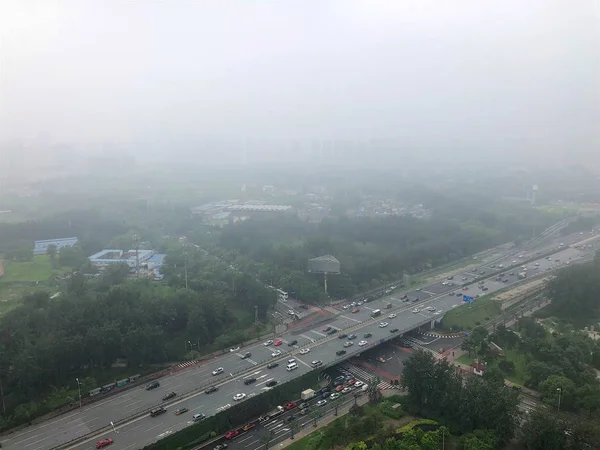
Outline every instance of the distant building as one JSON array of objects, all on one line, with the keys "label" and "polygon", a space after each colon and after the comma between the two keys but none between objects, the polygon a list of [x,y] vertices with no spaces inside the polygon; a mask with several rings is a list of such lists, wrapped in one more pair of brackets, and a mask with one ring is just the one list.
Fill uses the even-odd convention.
[{"label": "distant building", "polygon": [[66,247],[71,247],[75,246],[78,242],[78,237],[71,237],[69,238],[63,238],[43,240],[39,240],[34,242],[34,255],[39,255],[46,254],[47,250],[50,245],[54,245],[58,251],[59,249]]},{"label": "distant building", "polygon": [[130,268],[135,269],[138,258],[136,254],[137,253],[139,254],[139,261],[140,267],[151,259],[155,252],[151,250],[138,250],[136,253],[136,249],[126,251],[115,249],[106,249],[88,257],[88,260],[94,265],[98,267],[106,267],[110,265],[121,263],[127,264]]},{"label": "distant building", "polygon": [[242,205],[231,206],[226,210],[231,213],[233,222],[239,220],[243,220],[249,217],[269,218],[274,217],[279,217],[288,214],[294,213],[294,207],[287,205],[278,205],[256,204],[244,204]]}]

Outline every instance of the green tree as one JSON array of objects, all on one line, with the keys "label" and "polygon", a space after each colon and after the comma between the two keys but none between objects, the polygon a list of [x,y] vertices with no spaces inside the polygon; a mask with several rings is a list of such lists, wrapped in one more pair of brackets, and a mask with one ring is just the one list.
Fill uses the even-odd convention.
[{"label": "green tree", "polygon": [[568,436],[566,431],[565,423],[560,419],[548,411],[541,409],[536,409],[530,413],[521,428],[521,441],[528,450],[563,450],[568,448]]},{"label": "green tree", "polygon": [[550,375],[545,381],[540,384],[540,391],[542,400],[558,408],[560,403],[560,407],[563,409],[569,409],[573,407],[574,403],[575,385],[570,379],[562,376]]},{"label": "green tree", "polygon": [[514,375],[516,369],[515,366],[514,362],[507,360],[502,360],[498,363],[498,367],[504,374],[509,375]]}]

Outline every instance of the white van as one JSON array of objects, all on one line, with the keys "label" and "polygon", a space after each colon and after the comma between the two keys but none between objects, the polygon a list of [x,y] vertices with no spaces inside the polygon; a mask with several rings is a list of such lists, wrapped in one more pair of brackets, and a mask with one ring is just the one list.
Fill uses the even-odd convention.
[{"label": "white van", "polygon": [[287,371],[291,371],[297,369],[298,367],[297,363],[293,362],[295,363],[289,363],[286,367]]}]

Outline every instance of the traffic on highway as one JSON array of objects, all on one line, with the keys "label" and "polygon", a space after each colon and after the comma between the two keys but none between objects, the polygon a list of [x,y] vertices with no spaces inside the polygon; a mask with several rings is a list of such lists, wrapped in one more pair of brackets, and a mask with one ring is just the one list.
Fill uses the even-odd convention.
[{"label": "traffic on highway", "polygon": [[[116,450],[137,449],[188,426],[201,417],[210,416],[320,366],[330,366],[422,325],[430,326],[443,317],[444,313],[463,304],[463,295],[474,297],[489,294],[522,281],[519,275],[526,271],[528,277],[544,273],[590,256],[594,247],[576,248],[573,243],[591,237],[578,234],[562,237],[561,247],[555,242],[526,253],[506,250],[478,260],[481,264],[430,285],[408,291],[390,289],[390,295],[369,302],[341,305],[339,314],[310,328],[289,333],[242,348],[233,349],[223,356],[160,379],[159,386],[149,390],[144,387],[133,388],[49,421],[26,428],[2,439],[3,449],[36,450],[58,448],[73,440],[94,433],[84,441],[64,448],[77,449],[93,448],[103,439],[111,439],[110,448]],[[498,270],[502,271],[500,277],[495,274],[479,284],[472,282]],[[532,259],[551,250],[557,250],[551,257]],[[160,406],[165,410],[151,416],[150,409]],[[129,417],[133,419],[113,427],[109,426]],[[106,427],[107,432],[92,433]]]}]

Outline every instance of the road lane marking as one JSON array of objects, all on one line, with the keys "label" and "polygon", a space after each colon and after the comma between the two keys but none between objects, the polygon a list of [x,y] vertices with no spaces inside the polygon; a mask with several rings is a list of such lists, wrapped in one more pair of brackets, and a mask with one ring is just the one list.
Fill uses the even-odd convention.
[{"label": "road lane marking", "polygon": [[153,429],[159,427],[163,425],[162,423],[160,424],[158,424],[150,428],[145,430],[145,432],[148,432]]},{"label": "road lane marking", "polygon": [[316,340],[310,337],[305,335],[306,334],[300,334],[301,337],[303,337],[308,340],[312,343],[314,343]]},{"label": "road lane marking", "polygon": [[326,335],[320,332],[314,330],[310,330],[310,332],[314,333],[322,337],[326,337]]},{"label": "road lane marking", "polygon": [[[275,378],[270,378],[260,383],[257,383],[256,386],[258,386],[268,383],[268,382],[273,380]],[[269,375],[265,375],[263,376],[267,376]]]},{"label": "road lane marking", "polygon": [[255,366],[259,365],[257,364],[259,363],[251,359],[247,358],[246,359],[247,361],[251,363]]},{"label": "road lane marking", "polygon": [[256,436],[252,434],[251,434],[244,439],[241,439],[236,442],[241,443],[253,438],[257,437]]},{"label": "road lane marking", "polygon": [[[246,445],[245,448],[250,447],[248,446],[253,445],[258,442],[259,442],[259,439],[256,440]],[[251,437],[255,437],[257,436],[253,436]],[[243,441],[238,441],[241,442]]]},{"label": "road lane marking", "polygon": [[353,321],[357,323],[361,323],[362,321],[349,317],[348,317],[344,315],[339,316],[345,319]]},{"label": "road lane marking", "polygon": [[296,360],[299,362],[300,362],[306,366],[310,368],[311,368],[311,366],[300,359],[299,360],[298,356],[296,356]]}]

